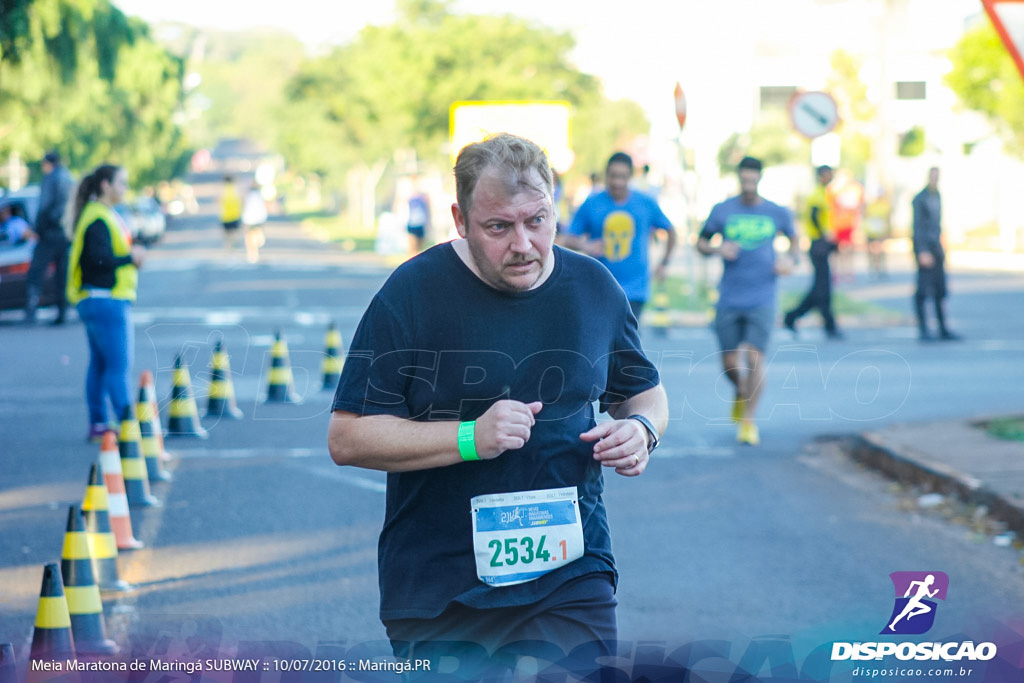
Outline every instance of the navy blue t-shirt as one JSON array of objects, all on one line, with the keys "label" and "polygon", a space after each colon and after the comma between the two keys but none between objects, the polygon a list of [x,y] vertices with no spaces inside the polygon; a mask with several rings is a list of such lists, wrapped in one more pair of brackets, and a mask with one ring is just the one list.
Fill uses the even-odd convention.
[{"label": "navy blue t-shirt", "polygon": [[[602,410],[659,384],[658,371],[642,352],[636,323],[623,292],[606,268],[592,259],[555,246],[555,270],[539,288],[524,292],[504,293],[485,284],[461,260],[449,242],[427,250],[397,269],[371,302],[352,340],[333,408],[361,415],[386,414],[416,420],[475,420],[499,399],[544,403],[526,446],[495,458],[418,471],[388,474],[385,519],[378,546],[381,619],[432,618],[454,601],[480,608],[529,604],[544,598],[569,579],[592,572],[615,572],[607,519],[602,497],[602,467],[593,458],[593,445],[578,438],[595,424],[593,401],[599,400]],[[578,487],[586,555],[533,581],[511,586],[491,587],[478,580],[474,562],[470,500],[476,495],[569,487]]]}]

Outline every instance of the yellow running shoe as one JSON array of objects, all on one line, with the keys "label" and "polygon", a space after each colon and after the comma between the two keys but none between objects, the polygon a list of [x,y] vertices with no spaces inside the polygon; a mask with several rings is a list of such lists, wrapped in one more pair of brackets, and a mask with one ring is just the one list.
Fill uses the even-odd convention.
[{"label": "yellow running shoe", "polygon": [[754,446],[759,445],[760,441],[758,428],[755,423],[745,421],[740,423],[737,435],[737,442]]},{"label": "yellow running shoe", "polygon": [[746,408],[746,400],[737,397],[734,400],[731,417],[734,422],[740,422],[744,416]]}]

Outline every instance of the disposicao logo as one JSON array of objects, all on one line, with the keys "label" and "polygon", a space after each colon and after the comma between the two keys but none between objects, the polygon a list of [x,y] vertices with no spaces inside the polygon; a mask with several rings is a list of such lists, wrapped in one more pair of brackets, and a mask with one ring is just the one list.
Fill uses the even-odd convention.
[{"label": "disposicao logo", "polygon": [[949,584],[949,578],[945,573],[937,571],[920,572],[903,571],[890,574],[895,590],[896,596],[894,608],[887,625],[880,634],[920,635],[928,632],[933,626],[937,608],[936,599],[945,601]]},{"label": "disposicao logo", "polygon": [[[938,604],[936,600],[946,600],[950,580],[945,573],[937,571],[903,571],[889,574],[895,589],[895,604],[886,626],[879,634],[884,635],[920,635],[928,632],[934,625]],[[832,661],[851,660],[879,660],[892,655],[901,660],[988,661],[996,656],[998,648],[992,643],[956,642],[833,642],[831,657]]]}]

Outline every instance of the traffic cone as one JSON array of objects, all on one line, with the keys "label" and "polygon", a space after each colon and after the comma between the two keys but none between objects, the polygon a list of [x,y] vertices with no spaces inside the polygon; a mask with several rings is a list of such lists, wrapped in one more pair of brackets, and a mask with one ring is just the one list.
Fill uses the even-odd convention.
[{"label": "traffic cone", "polygon": [[71,621],[60,572],[60,567],[55,563],[49,563],[45,565],[29,659],[61,661],[75,657],[75,649],[71,626]]},{"label": "traffic cone", "polygon": [[152,373],[148,370],[143,370],[140,376],[140,390],[144,392],[148,401],[152,407],[154,436],[158,444],[161,460],[166,462],[170,460],[171,456],[166,450],[163,437],[163,433],[155,384]]},{"label": "traffic cone", "polygon": [[241,419],[243,414],[236,404],[234,391],[229,363],[229,356],[223,348],[222,342],[218,340],[213,354],[212,365],[213,371],[209,388],[209,396],[205,418],[218,417],[229,417],[235,419]]},{"label": "traffic cone", "polygon": [[325,348],[325,354],[322,364],[323,382],[322,391],[335,390],[339,382],[344,363],[340,355],[340,349],[342,341],[340,333],[337,328],[336,323],[331,322],[326,335]]},{"label": "traffic cone", "polygon": [[278,331],[271,352],[271,365],[269,373],[269,384],[266,402],[300,403],[300,399],[295,394],[293,388],[293,377],[290,365],[287,345],[280,331]]},{"label": "traffic cone", "polygon": [[664,289],[660,289],[653,294],[652,301],[651,327],[657,336],[666,336],[671,323],[669,312],[669,295]]},{"label": "traffic cone", "polygon": [[[99,510],[105,502],[101,496],[99,483],[99,472],[93,465],[83,504],[83,510],[87,504],[90,509],[88,516],[83,513],[83,536],[86,551],[81,551],[77,545],[69,545],[70,531],[65,537],[64,554],[61,559],[91,559],[92,574],[101,592],[126,592],[132,589],[131,585],[120,579],[117,561],[118,555],[116,539],[111,530],[108,516],[103,520]],[[74,543],[78,543],[77,536]]]},{"label": "traffic cone", "polygon": [[711,322],[715,320],[717,308],[717,303],[719,299],[719,291],[713,288],[708,291],[707,296],[708,306],[706,314],[708,321]]},{"label": "traffic cone", "polygon": [[192,393],[190,376],[187,368],[179,355],[175,361],[174,379],[167,432],[167,436],[192,436],[206,439],[208,435],[205,429],[200,425],[197,406]]},{"label": "traffic cone", "polygon": [[61,570],[76,652],[80,654],[114,655],[120,650],[115,642],[107,639],[100,592],[94,577],[91,555],[92,537],[86,531],[86,524],[81,510],[76,505],[70,505],[69,513],[61,564]]},{"label": "traffic cone", "polygon": [[[117,540],[112,530],[110,519],[107,489],[101,480],[100,468],[95,462],[91,467],[89,481],[81,509],[90,555],[98,565],[93,571],[93,577],[100,571],[100,560],[108,561],[113,557],[115,563],[118,556]],[[67,585],[67,575],[65,571],[65,585]],[[110,572],[104,566],[103,571]]]},{"label": "traffic cone", "polygon": [[142,457],[140,444],[141,432],[138,421],[135,419],[133,411],[129,408],[123,417],[119,439],[119,451],[123,476],[129,506],[139,506],[154,507],[160,505],[160,501],[150,494],[150,490],[146,462]]},{"label": "traffic cone", "polygon": [[17,683],[16,672],[16,661],[14,655],[13,645],[10,643],[0,643],[0,683]]},{"label": "traffic cone", "polygon": [[136,405],[136,417],[139,424],[141,451],[147,467],[147,477],[150,482],[160,482],[172,480],[171,475],[162,468],[162,455],[163,449],[156,436],[154,425],[156,418],[153,405],[149,400],[145,388],[140,388],[138,401]]},{"label": "traffic cone", "polygon": [[112,431],[104,432],[99,458],[106,490],[110,524],[116,540],[116,547],[120,550],[136,549],[144,547],[144,543],[134,538],[121,464],[117,434]]}]

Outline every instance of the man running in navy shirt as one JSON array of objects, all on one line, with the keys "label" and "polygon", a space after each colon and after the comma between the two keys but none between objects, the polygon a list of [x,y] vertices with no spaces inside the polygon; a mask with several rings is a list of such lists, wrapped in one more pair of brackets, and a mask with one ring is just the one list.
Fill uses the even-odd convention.
[{"label": "man running in navy shirt", "polygon": [[[542,150],[530,140],[499,134],[463,149],[456,162],[457,203],[451,207],[460,239],[432,247],[399,267],[372,300],[353,338],[335,398],[328,437],[331,456],[337,464],[388,472],[385,519],[378,546],[381,616],[396,655],[413,658],[487,651],[489,657],[516,643],[529,642],[543,654],[589,646],[597,656],[614,652],[617,575],[602,492],[604,468],[626,477],[642,475],[668,421],[667,400],[656,369],[642,352],[635,318],[613,277],[593,259],[555,246],[552,170]],[[613,419],[595,422],[594,401]]]}]

